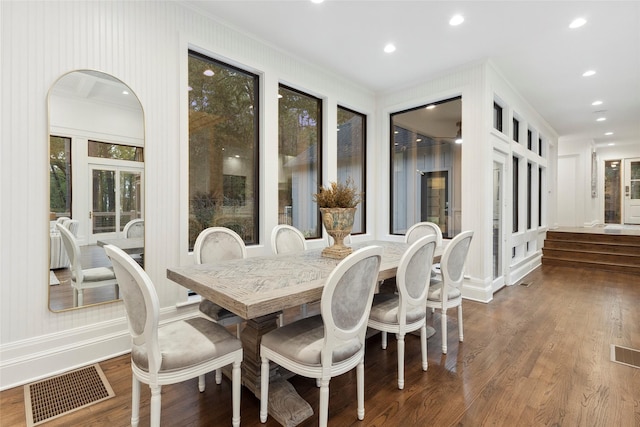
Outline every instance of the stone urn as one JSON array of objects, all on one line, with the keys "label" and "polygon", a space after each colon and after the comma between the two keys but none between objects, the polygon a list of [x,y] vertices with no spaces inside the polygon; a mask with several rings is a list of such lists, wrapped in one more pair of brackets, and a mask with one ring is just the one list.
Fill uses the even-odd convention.
[{"label": "stone urn", "polygon": [[352,248],[344,245],[344,238],[350,234],[353,227],[356,208],[319,208],[321,213],[323,224],[328,234],[334,239],[334,244],[323,249],[322,256],[337,259],[342,259],[352,253]]}]

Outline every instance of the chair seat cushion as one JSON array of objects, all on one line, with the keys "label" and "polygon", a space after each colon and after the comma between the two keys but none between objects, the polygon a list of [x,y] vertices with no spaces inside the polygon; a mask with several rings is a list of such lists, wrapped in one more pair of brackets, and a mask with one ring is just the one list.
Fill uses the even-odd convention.
[{"label": "chair seat cushion", "polygon": [[[241,348],[241,342],[232,335],[223,326],[201,317],[169,323],[158,328],[158,341],[162,360],[160,368],[160,372],[172,371],[198,365],[234,351]],[[145,346],[134,346],[132,350],[132,360],[141,370],[149,371],[148,360]]]},{"label": "chair seat cushion", "polygon": [[203,299],[199,306],[199,310],[204,314],[212,319],[217,321],[221,321],[227,319],[238,317],[237,315],[230,311],[208,300]]},{"label": "chair seat cushion", "polygon": [[[441,301],[442,299],[441,294],[442,296],[442,281],[432,281],[430,285],[428,296],[428,301]],[[449,300],[456,299],[461,297],[461,293],[459,289],[450,287],[448,290],[447,299]]]},{"label": "chair seat cushion", "polygon": [[[321,315],[305,318],[278,328],[264,335],[261,341],[261,345],[289,359],[298,363],[310,366],[321,366],[321,353],[324,342],[324,326]],[[360,343],[357,339],[353,339],[334,350],[332,358],[333,363],[338,363],[347,359],[360,351],[362,347]]]},{"label": "chair seat cushion", "polygon": [[[375,294],[369,318],[372,320],[387,324],[393,324],[398,325],[399,297],[397,294],[384,293],[382,294]],[[407,311],[407,323],[409,324],[414,323],[426,317],[426,310],[423,306],[422,308],[413,308]]]},{"label": "chair seat cushion", "polygon": [[[83,282],[95,282],[115,279],[115,273],[111,267],[95,267],[97,268],[84,269],[82,270],[83,274]],[[75,272],[72,271],[72,280],[75,282],[76,278]]]}]

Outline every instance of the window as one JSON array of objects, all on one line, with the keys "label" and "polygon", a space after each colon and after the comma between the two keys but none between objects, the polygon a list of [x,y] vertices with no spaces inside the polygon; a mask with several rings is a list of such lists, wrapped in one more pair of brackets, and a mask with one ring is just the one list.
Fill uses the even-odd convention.
[{"label": "window", "polygon": [[512,205],[513,209],[512,213],[513,219],[512,232],[517,233],[519,229],[518,222],[519,224],[519,211],[518,207],[519,203],[519,160],[517,157],[513,157],[513,171],[512,182],[513,186],[512,201]]},{"label": "window", "polygon": [[495,129],[501,132],[502,132],[503,128],[503,109],[498,103],[494,102],[493,109],[493,125]]},{"label": "window", "polygon": [[621,189],[622,178],[621,173],[621,165],[622,161],[620,159],[605,161],[604,180],[604,216],[605,224],[621,224],[621,202],[622,198]]},{"label": "window", "polygon": [[514,141],[519,142],[519,126],[520,122],[515,118],[513,118],[513,133],[512,137]]},{"label": "window", "polygon": [[539,156],[543,157],[543,147],[542,138],[539,137],[538,140],[538,152]]},{"label": "window", "polygon": [[438,224],[445,238],[451,238],[460,232],[459,228],[462,221],[462,207],[460,201],[461,189],[462,143],[458,143],[461,126],[462,98],[457,97],[391,114],[390,119],[390,157],[391,161],[390,180],[391,197],[389,230],[391,234],[403,235],[409,227],[418,222],[427,221]]},{"label": "window", "polygon": [[532,150],[533,142],[533,133],[531,129],[528,129],[527,132],[527,148],[530,150]]},{"label": "window", "polygon": [[212,226],[223,226],[235,230],[247,244],[258,244],[258,218],[259,202],[258,195],[259,87],[259,76],[193,51],[189,51],[189,241],[190,251],[200,231]]},{"label": "window", "polygon": [[532,178],[533,180],[532,173],[533,167],[532,163],[528,162],[527,165],[527,229],[532,229],[532,204],[533,200],[532,199],[533,195],[532,190]]},{"label": "window", "polygon": [[143,148],[139,147],[119,144],[105,143],[103,142],[88,140],[88,156],[92,157],[131,161],[140,162],[144,162]]},{"label": "window", "polygon": [[538,171],[538,222],[538,226],[542,227],[542,219],[543,187],[543,168],[539,168]]},{"label": "window", "polygon": [[279,93],[279,156],[278,199],[279,223],[292,225],[300,230],[308,238],[318,238],[322,236],[321,225],[317,205],[313,200],[313,194],[317,193],[322,181],[321,170],[322,137],[321,133],[322,125],[322,103],[320,99],[280,84]]},{"label": "window", "polygon": [[72,217],[71,206],[71,187],[72,183],[71,178],[71,138],[51,136],[49,155],[50,167],[49,171],[50,175],[50,214],[54,214],[55,218],[51,217],[50,219],[55,219],[59,217]]},{"label": "window", "polygon": [[337,164],[338,178],[339,182],[345,182],[350,177],[360,192],[365,193],[361,202],[357,207],[352,234],[360,234],[366,232],[366,116],[338,105],[337,116],[338,116],[337,131]]}]

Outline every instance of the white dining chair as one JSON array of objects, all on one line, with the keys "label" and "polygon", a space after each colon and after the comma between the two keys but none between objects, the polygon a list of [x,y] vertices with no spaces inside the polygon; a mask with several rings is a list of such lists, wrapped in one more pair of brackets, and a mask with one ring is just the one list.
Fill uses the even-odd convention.
[{"label": "white dining chair", "polygon": [[461,288],[464,278],[464,267],[473,235],[473,231],[464,231],[454,237],[444,251],[441,260],[441,272],[442,280],[432,280],[430,286],[426,304],[427,308],[437,309],[441,309],[442,353],[447,354],[447,309],[457,307],[458,321],[459,341],[463,342],[462,292]]},{"label": "white dining chair", "polygon": [[[285,224],[279,224],[272,229],[271,238],[271,243],[272,251],[277,255],[303,251],[307,250],[307,242],[302,232],[295,227]],[[302,304],[300,307],[301,317],[307,317],[307,304]],[[284,314],[280,312],[278,319],[279,326],[284,325]]]},{"label": "white dining chair", "polygon": [[144,237],[144,219],[139,218],[133,219],[126,223],[123,229],[123,234],[125,238]]},{"label": "white dining chair", "polygon": [[[405,235],[405,242],[411,244],[420,238],[428,235],[432,235],[436,236],[436,247],[442,246],[443,240],[442,232],[438,224],[432,222],[425,221],[419,222],[411,226],[407,231]],[[440,263],[432,263],[432,279],[440,280]]]},{"label": "white dining chair", "polygon": [[[247,253],[245,243],[239,235],[231,229],[224,227],[211,227],[200,232],[194,244],[194,258],[196,264],[201,264],[219,261],[247,258]],[[236,325],[236,336],[240,339],[241,326],[243,319],[230,311],[204,298],[199,305],[200,312],[212,320],[225,326],[232,325]]]},{"label": "white dining chair", "polygon": [[113,269],[109,267],[99,267],[84,269],[81,263],[81,249],[76,239],[70,230],[60,223],[56,225],[70,261],[71,277],[71,285],[73,289],[73,307],[84,306],[84,289],[108,286],[115,286],[115,299],[119,299],[119,287]]},{"label": "white dining chair", "polygon": [[425,307],[430,282],[431,266],[436,245],[436,236],[430,235],[421,238],[413,243],[404,253],[399,263],[396,276],[397,293],[379,293],[374,296],[372,307],[368,322],[368,327],[382,332],[382,348],[387,349],[387,333],[395,333],[397,340],[398,377],[397,381],[399,390],[404,388],[404,365],[405,335],[410,332],[420,330],[422,362],[422,368],[425,372],[428,368],[427,351],[426,312]]},{"label": "white dining chair", "polygon": [[262,360],[261,371],[261,390],[260,419],[263,424],[267,421],[270,360],[291,372],[309,378],[315,378],[320,384],[319,426],[326,427],[328,419],[329,383],[331,378],[356,368],[357,404],[357,415],[360,420],[364,419],[364,358],[366,329],[382,254],[382,247],[370,246],[354,252],[342,260],[330,274],[323,289],[321,301],[321,314],[296,321],[276,329],[262,336],[260,350]]},{"label": "white dining chair", "polygon": [[132,380],[132,407],[131,426],[137,426],[139,422],[140,392],[140,383],[148,384],[151,390],[150,409],[150,426],[160,427],[161,411],[161,389],[163,385],[181,382],[197,377],[200,392],[205,391],[205,381],[204,374],[232,364],[232,426],[240,426],[241,365],[243,354],[241,342],[220,325],[205,318],[199,317],[159,324],[159,316],[160,306],[154,285],[144,270],[125,252],[113,245],[106,245],[105,250],[113,264],[116,276],[120,284],[132,342],[131,358]]}]

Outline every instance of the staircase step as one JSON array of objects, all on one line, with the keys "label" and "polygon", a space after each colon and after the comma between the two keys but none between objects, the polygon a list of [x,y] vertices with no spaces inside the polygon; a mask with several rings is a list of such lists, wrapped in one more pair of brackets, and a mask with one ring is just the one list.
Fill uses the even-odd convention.
[{"label": "staircase step", "polygon": [[546,240],[560,241],[583,242],[603,244],[607,243],[619,245],[623,245],[640,246],[640,236],[635,235],[631,235],[611,233],[604,233],[600,234],[596,233],[586,233],[560,232],[548,231],[546,235]]},{"label": "staircase step", "polygon": [[592,251],[568,250],[562,250],[547,248],[546,245],[543,249],[543,257],[581,262],[590,262],[602,264],[610,263],[614,264],[625,265],[640,268],[640,257],[632,255],[611,254]]},{"label": "staircase step", "polygon": [[560,250],[579,251],[591,253],[613,254],[637,256],[640,257],[640,245],[619,244],[590,242],[576,241],[560,240],[545,240],[544,248],[551,249]]},{"label": "staircase step", "polygon": [[620,272],[640,275],[640,266],[621,265],[617,264],[593,262],[585,262],[553,258],[543,257],[542,262],[543,265],[556,266],[568,267],[586,269],[598,269],[602,271],[607,271]]}]

